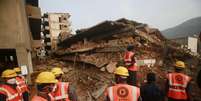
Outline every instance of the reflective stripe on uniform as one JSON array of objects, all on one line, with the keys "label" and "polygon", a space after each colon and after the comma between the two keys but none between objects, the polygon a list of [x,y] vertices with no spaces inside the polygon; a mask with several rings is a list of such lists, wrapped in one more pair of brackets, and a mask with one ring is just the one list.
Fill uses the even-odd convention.
[{"label": "reflective stripe on uniform", "polygon": [[18,81],[17,79],[16,83],[17,85],[21,84],[25,84],[25,82],[23,81]]},{"label": "reflective stripe on uniform", "polygon": [[[175,86],[186,87],[188,82],[184,82],[184,84],[173,83],[173,81],[172,83],[173,79],[172,74],[169,74],[169,82],[170,86]],[[188,77],[187,76],[183,77],[186,79],[183,81],[188,81]]]},{"label": "reflective stripe on uniform", "polygon": [[176,84],[172,84],[172,86],[184,87],[185,89],[186,85],[187,84],[178,84],[174,83]]},{"label": "reflective stripe on uniform", "polygon": [[18,95],[19,94],[15,94],[13,95],[9,97],[8,96],[8,100],[11,100],[17,97]]},{"label": "reflective stripe on uniform", "polygon": [[170,74],[168,75],[169,79],[169,85],[172,85],[172,74]]},{"label": "reflective stripe on uniform", "polygon": [[113,87],[109,87],[108,90],[109,94],[108,92],[108,96],[110,99],[110,101],[114,101],[113,92]]},{"label": "reflective stripe on uniform", "polygon": [[64,98],[68,97],[67,96],[65,92],[66,92],[65,89],[65,84],[63,82],[61,85],[61,96]]},{"label": "reflective stripe on uniform", "polygon": [[20,89],[27,87],[26,85],[22,85],[20,86],[16,86]]},{"label": "reflective stripe on uniform", "polygon": [[7,94],[7,99],[10,100],[11,100],[17,97],[18,95],[18,93],[14,94],[10,94],[10,93],[7,89],[3,88],[0,88],[0,90],[5,91]]},{"label": "reflective stripe on uniform", "polygon": [[54,100],[59,100],[68,98],[68,96],[67,92],[65,88],[66,83],[62,82],[61,85],[61,95],[59,96],[53,97],[56,99]]},{"label": "reflective stripe on uniform", "polygon": [[188,76],[185,76],[185,78],[187,82],[185,82],[185,86],[187,87],[187,85],[190,79]]},{"label": "reflective stripe on uniform", "polygon": [[56,100],[49,92],[48,96],[50,97],[50,101],[55,101]]},{"label": "reflective stripe on uniform", "polygon": [[132,89],[133,101],[137,101],[137,89],[134,87],[132,87]]},{"label": "reflective stripe on uniform", "polygon": [[169,88],[169,90],[179,92],[185,92],[187,91],[179,89]]}]

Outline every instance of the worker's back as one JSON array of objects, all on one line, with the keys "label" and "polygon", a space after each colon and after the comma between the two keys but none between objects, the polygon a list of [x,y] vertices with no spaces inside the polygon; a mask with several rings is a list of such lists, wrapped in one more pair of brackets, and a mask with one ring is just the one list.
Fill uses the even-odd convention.
[{"label": "worker's back", "polygon": [[168,96],[170,98],[182,100],[185,100],[189,98],[187,97],[189,97],[187,93],[187,89],[189,85],[189,83],[191,79],[190,77],[182,73],[178,73],[176,72],[174,73],[169,73],[167,76],[169,82],[168,83],[169,87]]},{"label": "worker's back", "polygon": [[106,95],[108,96],[109,101],[138,101],[140,94],[140,89],[138,87],[132,86],[125,84],[115,84],[117,85],[108,88],[107,91]]}]

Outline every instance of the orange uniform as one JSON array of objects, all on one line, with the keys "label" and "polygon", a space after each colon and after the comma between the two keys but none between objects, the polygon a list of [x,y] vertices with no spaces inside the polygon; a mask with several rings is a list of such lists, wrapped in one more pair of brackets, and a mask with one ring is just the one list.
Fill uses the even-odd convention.
[{"label": "orange uniform", "polygon": [[10,86],[8,85],[2,84],[4,85],[0,85],[0,94],[6,95],[7,97],[6,101],[22,101],[23,98],[22,97],[20,93],[18,93],[18,91]]},{"label": "orange uniform", "polygon": [[69,98],[68,93],[69,83],[63,82],[58,82],[57,85],[56,91],[55,91],[50,94],[54,97],[55,101],[63,101],[65,98],[65,101],[70,101]]},{"label": "orange uniform", "polygon": [[140,89],[138,87],[132,86],[125,84],[115,84],[117,85],[108,88],[106,92],[106,96],[111,100],[109,101],[138,101],[138,100],[140,96]]},{"label": "orange uniform", "polygon": [[131,51],[127,51],[124,56],[124,61],[126,66],[128,66],[128,70],[133,71],[137,71],[137,66],[135,66],[132,58],[133,58],[134,54],[135,53]]},{"label": "orange uniform", "polygon": [[169,79],[169,84],[168,97],[171,98],[180,100],[184,100],[188,99],[188,96],[186,90],[188,84],[191,79],[190,77],[181,73],[170,73],[167,75],[168,81]]}]

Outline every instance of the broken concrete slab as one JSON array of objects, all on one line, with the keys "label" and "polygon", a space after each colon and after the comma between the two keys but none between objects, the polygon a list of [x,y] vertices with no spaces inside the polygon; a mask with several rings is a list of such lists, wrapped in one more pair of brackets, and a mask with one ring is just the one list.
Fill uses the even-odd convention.
[{"label": "broken concrete slab", "polygon": [[113,73],[116,68],[117,62],[112,62],[112,61],[106,66],[106,69],[109,73]]}]

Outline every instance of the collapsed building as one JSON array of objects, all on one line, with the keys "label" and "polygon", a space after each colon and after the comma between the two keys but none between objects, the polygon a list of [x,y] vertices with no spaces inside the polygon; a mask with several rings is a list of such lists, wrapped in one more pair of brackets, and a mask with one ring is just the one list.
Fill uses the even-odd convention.
[{"label": "collapsed building", "polygon": [[[58,44],[59,48],[54,54],[54,59],[50,60],[44,64],[37,64],[34,69],[35,69],[36,73],[42,70],[50,69],[55,66],[59,66],[63,68],[65,73],[64,78],[65,81],[69,81],[76,86],[79,99],[82,99],[84,101],[102,101],[104,93],[105,88],[114,83],[112,74],[117,65],[123,65],[122,61],[125,50],[127,45],[131,44],[135,46],[135,52],[137,60],[137,64],[140,69],[138,75],[138,80],[142,85],[146,77],[147,72],[153,72],[157,73],[158,80],[157,81],[161,88],[164,88],[165,74],[169,72],[173,71],[172,64],[177,60],[181,60],[186,62],[189,68],[185,72],[189,75],[195,78],[199,68],[197,66],[200,62],[200,56],[195,56],[184,50],[179,47],[179,45],[164,38],[158,29],[151,28],[146,24],[140,23],[133,21],[125,19],[120,19],[116,21],[105,21],[94,26],[90,28],[85,29],[77,30],[77,34],[71,37],[66,39]],[[192,96],[193,94],[194,98],[200,100],[199,90],[194,80],[193,83],[194,86]],[[42,68],[45,66],[46,68]]]}]

